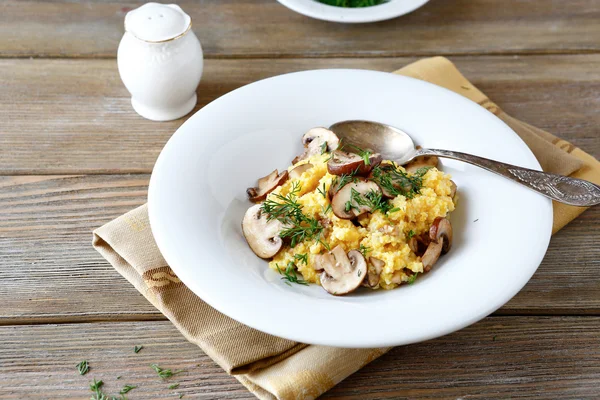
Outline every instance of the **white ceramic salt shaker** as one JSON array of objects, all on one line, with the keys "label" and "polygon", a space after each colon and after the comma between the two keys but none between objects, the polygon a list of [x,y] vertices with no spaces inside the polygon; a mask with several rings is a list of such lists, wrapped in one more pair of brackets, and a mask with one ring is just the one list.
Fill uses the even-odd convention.
[{"label": "white ceramic salt shaker", "polygon": [[196,90],[201,78],[203,67],[203,52],[199,41],[191,29],[191,18],[176,4],[160,4],[151,2],[127,13],[125,20],[125,33],[119,45],[117,57],[118,68],[122,81],[132,96],[131,102],[135,111],[144,118],[157,121],[165,121],[179,118],[189,113],[194,107],[197,101]]}]

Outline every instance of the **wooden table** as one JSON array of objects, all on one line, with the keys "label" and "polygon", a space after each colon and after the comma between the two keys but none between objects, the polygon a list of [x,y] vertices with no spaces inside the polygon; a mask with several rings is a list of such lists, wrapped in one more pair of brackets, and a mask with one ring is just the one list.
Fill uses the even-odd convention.
[{"label": "wooden table", "polygon": [[[250,393],[187,340],[91,247],[91,230],[145,202],[149,175],[156,158],[167,139],[182,122],[154,123],[135,115],[117,72],[115,56],[125,13],[141,3],[100,0],[79,2],[66,0],[40,1],[2,0],[0,8],[0,399],[89,399],[89,382],[94,378],[104,380],[107,392],[115,393],[125,384],[140,386],[129,394],[131,399],[176,398],[253,399]],[[392,71],[420,57],[442,54],[454,61],[464,74],[510,114],[571,141],[598,158],[600,152],[600,0],[454,0],[434,0],[412,14],[391,21],[366,25],[342,25],[312,20],[296,14],[272,0],[186,0],[179,3],[194,18],[194,30],[205,48],[206,63],[197,108],[244,84],[281,73],[316,68],[345,67]],[[600,208],[589,210],[553,238],[546,258],[528,285],[510,302],[487,319],[456,333],[429,342],[397,348],[347,379],[323,397],[357,399],[442,398],[598,398],[600,391],[600,251],[598,231]],[[152,363],[187,371],[177,377],[180,388],[171,391],[148,366]],[[82,378],[74,365],[87,358],[92,370]],[[143,350],[134,355],[133,345],[145,345]]]}]

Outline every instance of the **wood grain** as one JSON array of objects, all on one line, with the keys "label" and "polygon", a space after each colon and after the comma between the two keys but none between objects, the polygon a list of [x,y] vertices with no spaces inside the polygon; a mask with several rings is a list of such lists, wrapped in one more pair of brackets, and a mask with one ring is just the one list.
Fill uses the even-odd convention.
[{"label": "wood grain", "polygon": [[[0,121],[0,174],[149,173],[166,140],[184,120],[160,123],[144,120],[132,111],[128,94],[120,81],[114,60],[0,60]],[[596,157],[600,156],[600,115],[597,111],[600,107],[600,55],[580,55],[576,56],[482,57],[452,57],[464,74],[510,114],[571,141]],[[227,92],[254,81],[283,73],[318,68],[355,68],[392,71],[414,60],[410,58],[366,59],[229,60],[209,60],[206,64],[205,77],[198,90],[199,100],[197,109]]]},{"label": "wood grain", "polygon": [[[91,247],[91,230],[145,202],[148,175],[89,175],[85,176],[32,176],[0,177],[0,273],[3,289],[0,293],[0,325],[53,322],[164,319],[160,314]],[[600,208],[592,208],[553,238],[545,259],[537,272],[527,286],[512,300],[497,313],[501,314],[600,314],[600,248],[593,233],[600,222]]]},{"label": "wood grain", "polygon": [[[194,19],[193,29],[202,42],[207,57],[272,57],[341,56],[348,57],[450,54],[516,54],[594,52],[600,51],[600,23],[600,4],[595,0],[524,0],[510,3],[494,0],[433,0],[419,10],[397,19],[373,24],[339,24],[314,20],[295,13],[272,0],[213,0],[193,1],[188,0],[178,2]],[[141,1],[39,1],[5,0],[0,6],[0,57],[115,57],[118,43],[123,33],[123,22],[126,12],[145,2]]]},{"label": "wood grain", "polygon": [[[600,317],[490,317],[475,325],[447,336],[419,344],[396,348],[348,378],[322,397],[332,399],[356,398],[361,399],[452,398],[551,398],[570,399],[595,398],[599,390],[600,368]],[[128,394],[129,399],[177,398],[179,393],[185,394],[185,398],[216,399],[255,399],[234,377],[228,376],[195,346],[187,342],[169,322],[138,322],[0,327],[0,381],[0,399],[82,399],[92,395],[87,386],[94,379],[103,379],[107,393],[114,394],[125,384],[139,386]],[[186,370],[163,382],[150,367],[153,362],[167,368]],[[84,359],[89,362],[91,369],[85,376],[78,375],[75,365]],[[133,351],[134,345],[145,345],[137,355]],[[168,390],[168,385],[180,382],[177,390]]]}]

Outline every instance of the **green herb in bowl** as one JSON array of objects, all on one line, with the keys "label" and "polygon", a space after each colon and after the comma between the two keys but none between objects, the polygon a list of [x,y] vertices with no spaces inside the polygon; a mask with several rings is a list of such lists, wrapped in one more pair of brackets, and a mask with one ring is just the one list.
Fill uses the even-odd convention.
[{"label": "green herb in bowl", "polygon": [[379,5],[385,3],[390,0],[316,0],[322,3],[333,6],[351,8],[357,8],[374,6]]}]

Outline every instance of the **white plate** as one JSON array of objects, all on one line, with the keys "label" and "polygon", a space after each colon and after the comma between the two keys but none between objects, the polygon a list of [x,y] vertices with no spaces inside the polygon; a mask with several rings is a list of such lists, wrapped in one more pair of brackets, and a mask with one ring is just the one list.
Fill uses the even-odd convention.
[{"label": "white plate", "polygon": [[274,335],[306,343],[346,347],[375,347],[406,344],[440,336],[474,323],[502,306],[524,286],[540,264],[549,243],[552,221],[551,201],[512,182],[464,163],[443,160],[443,170],[451,174],[458,186],[460,198],[457,208],[451,217],[454,233],[453,249],[437,263],[432,272],[421,277],[413,284],[388,291],[363,289],[343,297],[330,296],[319,286],[288,285],[249,249],[242,235],[240,222],[249,204],[244,190],[272,170],[285,168],[293,157],[301,152],[301,135],[310,128],[350,119],[374,120],[393,125],[406,131],[422,146],[461,151],[540,170],[540,166],[528,148],[512,130],[485,109],[454,93],[425,82],[388,73],[357,70],[318,70],[283,75],[250,84],[227,94],[203,108],[179,128],[160,154],[151,178],[149,190],[149,214],[153,233],[163,255],[177,275],[192,291],[217,310],[249,326]]},{"label": "white plate", "polygon": [[317,19],[336,22],[349,23],[361,23],[381,21],[398,17],[411,12],[427,3],[430,0],[391,0],[386,3],[375,6],[359,8],[348,8],[332,6],[321,3],[315,0],[277,0],[282,4],[294,11],[307,16]]}]

